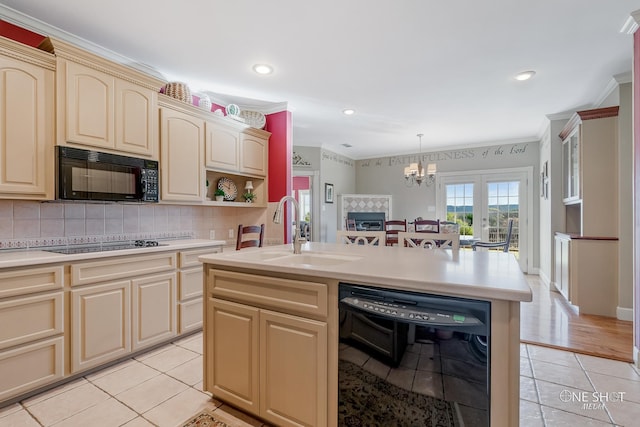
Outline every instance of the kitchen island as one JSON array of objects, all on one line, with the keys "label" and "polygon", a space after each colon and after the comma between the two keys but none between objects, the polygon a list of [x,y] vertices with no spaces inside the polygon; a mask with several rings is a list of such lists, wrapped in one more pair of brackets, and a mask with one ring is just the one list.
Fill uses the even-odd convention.
[{"label": "kitchen island", "polygon": [[291,245],[200,256],[205,275],[204,388],[216,397],[277,425],[337,425],[339,324],[338,292],[341,281],[364,286],[486,301],[490,302],[490,410],[491,426],[513,426],[519,423],[519,350],[520,302],[532,300],[531,290],[513,255],[504,253],[439,250],[432,251],[393,247],[369,247],[314,242],[304,244],[301,254],[294,256]]}]

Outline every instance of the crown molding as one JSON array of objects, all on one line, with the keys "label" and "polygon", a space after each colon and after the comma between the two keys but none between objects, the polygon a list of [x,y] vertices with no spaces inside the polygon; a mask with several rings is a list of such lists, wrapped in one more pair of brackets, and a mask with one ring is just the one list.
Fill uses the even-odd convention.
[{"label": "crown molding", "polygon": [[629,16],[621,28],[619,33],[634,34],[638,30],[640,21],[640,10],[635,10],[637,11],[631,12],[631,16]]},{"label": "crown molding", "polygon": [[17,11],[4,5],[0,4],[0,14],[4,20],[11,23],[47,37],[53,37],[77,46],[97,55],[111,60],[117,63],[124,64],[141,72],[158,78],[165,81],[167,80],[158,70],[148,65],[140,63],[132,59],[63,30]]}]

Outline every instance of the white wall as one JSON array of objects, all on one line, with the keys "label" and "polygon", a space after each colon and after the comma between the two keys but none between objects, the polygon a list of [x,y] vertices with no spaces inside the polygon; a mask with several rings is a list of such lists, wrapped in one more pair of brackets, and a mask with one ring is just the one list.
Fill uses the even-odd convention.
[{"label": "white wall", "polygon": [[[336,238],[336,231],[338,228],[338,195],[343,194],[350,194],[356,192],[355,166],[356,162],[346,157],[327,150],[321,149],[321,156],[320,161],[321,167],[320,172],[321,190],[322,194],[321,199],[321,241],[330,242],[335,242]],[[333,203],[325,203],[324,191],[326,183],[333,184],[334,188],[334,196]]]}]

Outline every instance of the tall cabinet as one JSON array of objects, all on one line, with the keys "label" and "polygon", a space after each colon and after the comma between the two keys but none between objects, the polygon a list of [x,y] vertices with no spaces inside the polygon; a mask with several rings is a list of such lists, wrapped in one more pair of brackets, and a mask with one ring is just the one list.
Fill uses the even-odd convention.
[{"label": "tall cabinet", "polygon": [[54,164],[53,149],[54,131],[55,59],[52,55],[7,39],[0,37],[0,130],[0,198],[19,199],[49,200],[54,198]]},{"label": "tall cabinet", "polygon": [[555,244],[555,286],[572,304],[578,307],[581,313],[611,316],[616,316],[618,281],[617,271],[618,249],[618,106],[576,112],[559,135],[563,145],[563,201],[565,205],[565,231],[557,234]]}]

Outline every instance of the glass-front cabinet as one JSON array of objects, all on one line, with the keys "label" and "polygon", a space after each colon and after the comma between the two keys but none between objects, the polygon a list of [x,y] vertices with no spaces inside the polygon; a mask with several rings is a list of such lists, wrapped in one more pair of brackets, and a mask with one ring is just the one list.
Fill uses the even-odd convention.
[{"label": "glass-front cabinet", "polygon": [[580,154],[579,131],[579,126],[563,141],[563,201],[567,204],[576,202],[580,200]]}]

